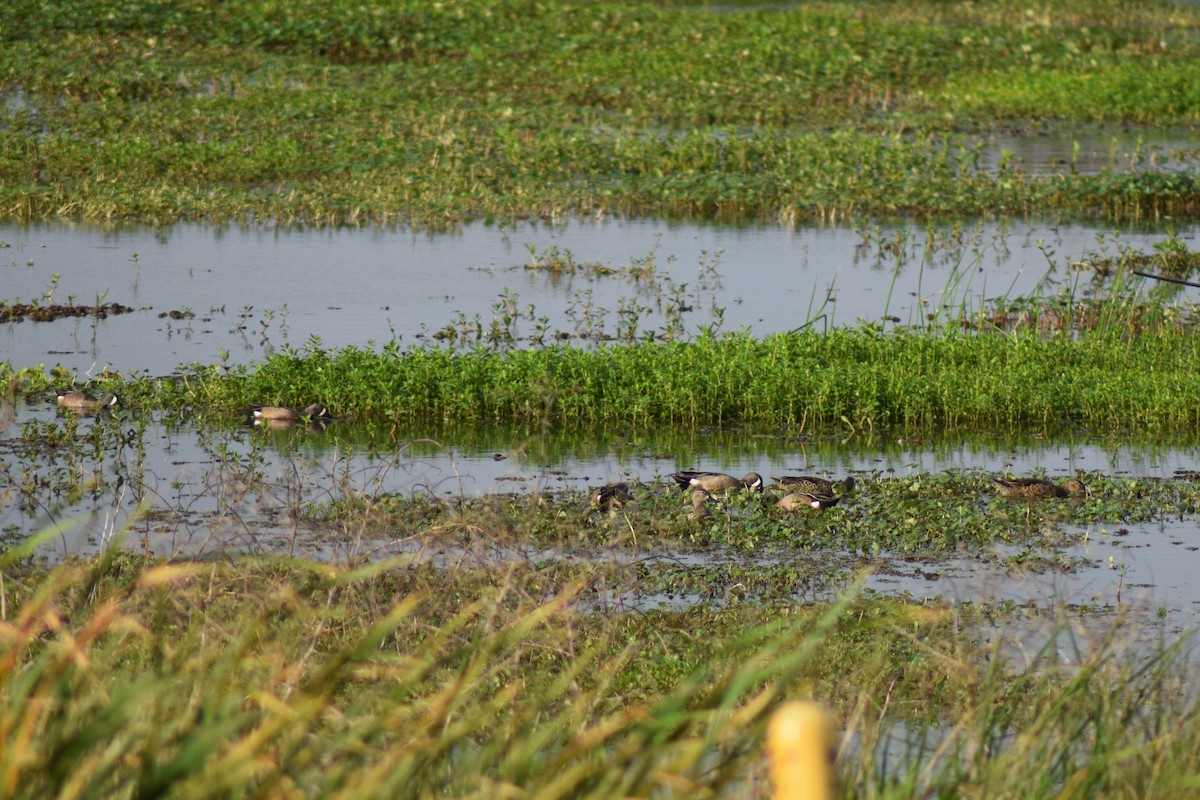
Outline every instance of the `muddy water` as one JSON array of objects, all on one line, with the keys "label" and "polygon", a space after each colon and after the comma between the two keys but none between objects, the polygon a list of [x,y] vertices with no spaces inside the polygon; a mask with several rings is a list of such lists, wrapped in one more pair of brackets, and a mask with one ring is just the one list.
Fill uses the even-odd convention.
[{"label": "muddy water", "polygon": [[[931,315],[978,309],[1000,296],[1088,292],[1094,285],[1087,263],[1125,248],[1148,253],[1169,234],[1154,230],[1113,231],[1104,226],[1006,224],[842,227],[733,227],[641,221],[603,220],[516,228],[473,224],[448,234],[381,230],[231,228],[182,225],[164,229],[107,230],[63,223],[23,227],[0,224],[0,301],[89,305],[118,303],[136,310],[101,320],[83,317],[53,321],[0,324],[0,358],[16,366],[60,364],[82,374],[106,368],[166,375],[182,363],[247,363],[286,345],[300,347],[314,337],[327,347],[423,343],[448,326],[470,328],[476,319],[486,328],[507,309],[522,317],[509,329],[519,345],[543,326],[547,334],[599,337],[663,331],[673,320],[692,336],[704,325],[764,335],[812,324],[820,329],[867,320],[918,326]],[[554,252],[584,266],[571,275],[524,268]],[[1186,244],[1195,232],[1177,231]],[[616,272],[601,276],[593,266]]]}]

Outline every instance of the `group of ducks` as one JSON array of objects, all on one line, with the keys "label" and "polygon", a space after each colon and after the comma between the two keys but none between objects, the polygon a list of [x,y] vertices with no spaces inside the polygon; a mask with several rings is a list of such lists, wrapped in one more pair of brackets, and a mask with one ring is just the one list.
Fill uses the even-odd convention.
[{"label": "group of ducks", "polygon": [[[252,406],[248,412],[248,420],[257,424],[261,423],[287,426],[300,421],[319,422],[328,420],[332,418],[327,408],[323,404],[313,403],[300,411],[286,406],[260,405]],[[94,397],[80,391],[56,389],[56,399],[58,407],[80,414],[88,415],[116,406],[119,400],[114,394],[106,392]]]},{"label": "group of ducks", "polygon": [[[785,476],[772,479],[785,493],[773,503],[776,508],[791,512],[807,509],[821,510],[834,506],[854,489],[855,479],[851,476],[839,482],[812,476]],[[722,473],[698,471],[679,471],[669,475],[683,491],[691,490],[692,508],[689,519],[699,519],[710,515],[709,501],[715,496],[738,490],[764,491],[764,479],[757,473],[751,473],[740,479]],[[600,487],[592,492],[590,499],[593,506],[604,509],[619,507],[633,498],[628,483],[619,483]]]},{"label": "group of ducks", "polygon": [[[853,491],[856,482],[852,476],[836,483],[828,479],[810,476],[784,476],[773,478],[776,484],[785,492],[773,505],[783,511],[799,511],[805,509],[822,510],[836,505],[842,497]],[[740,479],[720,473],[692,471],[680,471],[669,475],[682,490],[692,489],[693,513],[703,516],[702,508],[707,508],[706,503],[713,494],[720,494],[739,489],[748,489],[759,492],[764,490],[764,479],[757,473],[752,472]],[[835,492],[840,486],[841,494]]]},{"label": "group of ducks", "polygon": [[[772,479],[784,492],[783,496],[774,502],[774,507],[790,513],[810,509],[823,510],[834,506],[855,489],[855,479],[850,476],[839,482],[812,476],[783,476]],[[683,491],[691,490],[692,509],[689,519],[699,519],[710,515],[708,503],[714,495],[739,490],[764,491],[764,481],[760,474],[752,472],[740,479],[723,473],[698,471],[679,471],[669,475]],[[1017,478],[995,477],[991,482],[998,494],[1005,498],[1031,501],[1052,498],[1077,498],[1091,496],[1087,488],[1079,479],[1069,479],[1060,484],[1039,478]],[[590,499],[593,506],[603,509],[619,507],[633,498],[628,483],[619,483],[600,487],[592,492]]]}]

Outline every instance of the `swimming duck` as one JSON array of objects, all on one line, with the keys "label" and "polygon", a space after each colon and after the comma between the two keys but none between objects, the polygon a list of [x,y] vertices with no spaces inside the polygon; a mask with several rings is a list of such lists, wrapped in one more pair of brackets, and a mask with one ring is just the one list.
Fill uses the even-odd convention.
[{"label": "swimming duck", "polygon": [[96,398],[92,398],[80,391],[71,391],[55,389],[58,406],[80,413],[90,413],[116,405],[118,399],[114,394],[106,392],[101,394]]},{"label": "swimming duck", "polygon": [[328,409],[323,405],[314,403],[299,411],[288,407],[265,405],[252,407],[251,415],[254,420],[260,420],[290,422],[294,422],[304,419],[315,420],[324,419],[329,417]]}]

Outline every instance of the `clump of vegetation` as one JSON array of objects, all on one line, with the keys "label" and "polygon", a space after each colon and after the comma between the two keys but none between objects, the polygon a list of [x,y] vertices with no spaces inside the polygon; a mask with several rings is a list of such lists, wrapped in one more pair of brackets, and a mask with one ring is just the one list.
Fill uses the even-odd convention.
[{"label": "clump of vegetation", "polygon": [[[117,392],[128,407],[161,408],[234,418],[250,404],[264,401],[302,407],[317,397],[338,415],[391,420],[430,419],[471,423],[538,421],[567,427],[603,423],[708,425],[752,422],[795,425],[848,425],[852,430],[889,426],[992,425],[1075,423],[1104,425],[1136,419],[1149,426],[1195,426],[1200,420],[1200,391],[1189,378],[1200,370],[1200,347],[1191,327],[1162,306],[1146,305],[1130,315],[1116,306],[1099,306],[1105,321],[1078,335],[982,335],[945,328],[934,333],[888,332],[877,326],[771,335],[761,340],[739,333],[684,342],[602,346],[589,350],[560,346],[502,352],[481,347],[462,352],[388,345],[379,350],[349,347],[331,352],[314,340],[303,350],[286,350],[248,368],[192,365],[176,377],[115,379],[97,385]],[[41,371],[1,366],[0,385],[8,391],[37,391],[46,383]]]},{"label": "clump of vegetation", "polygon": [[[949,471],[900,477],[877,474],[858,474],[855,491],[833,508],[819,512],[785,512],[773,507],[785,490],[770,483],[764,494],[746,492],[708,500],[709,514],[698,519],[689,516],[692,506],[689,493],[681,493],[668,481],[629,482],[629,500],[618,509],[595,509],[584,492],[551,490],[450,500],[421,492],[406,496],[346,492],[346,498],[309,507],[309,519],[330,523],[323,528],[352,530],[369,541],[415,542],[434,537],[445,543],[468,547],[482,538],[499,550],[530,544],[580,556],[602,547],[635,551],[707,554],[740,551],[758,568],[766,562],[786,564],[796,579],[825,577],[827,587],[852,578],[855,566],[838,571],[839,555],[874,557],[903,556],[934,562],[956,558],[967,551],[988,559],[994,545],[1058,549],[1077,543],[1096,524],[1131,524],[1200,513],[1200,485],[1193,481],[1082,475],[1089,492],[1088,500],[1053,500],[1035,504],[1005,500],[994,490],[991,473]],[[651,584],[645,591],[652,593],[660,588]]]},{"label": "clump of vegetation", "polygon": [[93,317],[97,319],[106,319],[110,314],[115,315],[130,313],[135,309],[115,302],[103,305],[23,303],[15,300],[14,302],[0,302],[0,323],[21,322],[27,319],[41,322],[74,317]]}]

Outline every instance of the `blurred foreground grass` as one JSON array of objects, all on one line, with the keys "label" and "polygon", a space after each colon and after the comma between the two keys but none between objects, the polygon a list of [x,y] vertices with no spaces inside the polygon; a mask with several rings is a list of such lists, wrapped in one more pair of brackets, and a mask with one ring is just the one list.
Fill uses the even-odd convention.
[{"label": "blurred foreground grass", "polygon": [[588,611],[586,574],[561,584],[527,563],[484,571],[389,563],[355,571],[302,562],[162,563],[113,554],[45,570],[6,563],[0,595],[0,793],[8,797],[536,797],[769,797],[762,738],[767,716],[784,698],[815,695],[836,710],[844,731],[838,767],[847,797],[961,796],[1006,797],[1187,796],[1200,774],[1200,727],[1183,657],[1171,646],[1128,651],[1122,629],[1069,659],[1059,658],[1067,628],[1023,660],[1012,658],[968,611],[848,599],[824,607],[762,607],[610,614]]}]

